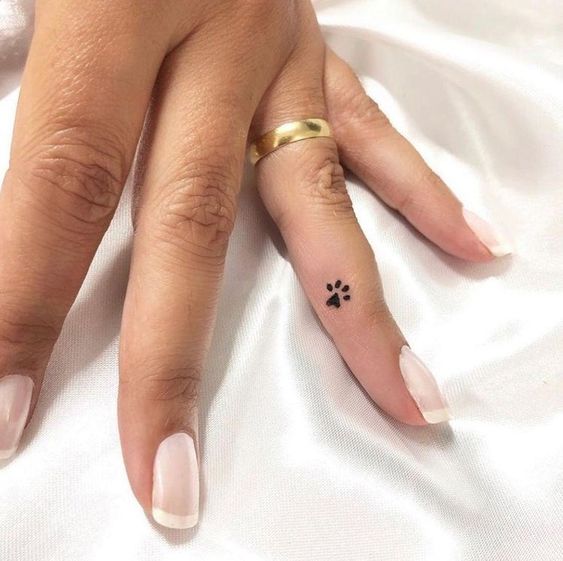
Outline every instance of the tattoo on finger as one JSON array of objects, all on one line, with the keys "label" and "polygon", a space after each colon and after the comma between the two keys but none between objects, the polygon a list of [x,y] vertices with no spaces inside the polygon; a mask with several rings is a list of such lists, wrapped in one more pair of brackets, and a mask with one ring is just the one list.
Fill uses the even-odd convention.
[{"label": "tattoo on finger", "polygon": [[342,301],[348,301],[352,298],[349,292],[350,288],[347,284],[342,285],[342,280],[337,280],[334,284],[330,283],[327,283],[326,288],[331,294],[331,295],[326,302],[326,305],[330,307],[340,308]]}]

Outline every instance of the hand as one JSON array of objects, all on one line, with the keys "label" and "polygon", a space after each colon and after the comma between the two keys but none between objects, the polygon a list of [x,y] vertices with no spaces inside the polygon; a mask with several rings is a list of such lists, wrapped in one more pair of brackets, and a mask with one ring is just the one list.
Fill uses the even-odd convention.
[{"label": "hand", "polygon": [[416,426],[447,420],[447,410],[433,377],[411,351],[385,305],[373,253],[355,218],[338,157],[380,197],[442,249],[467,261],[486,261],[509,250],[491,227],[466,210],[367,96],[349,67],[324,45],[311,5],[305,0],[268,1],[248,0],[135,0],[84,0],[79,7],[69,0],[37,0],[36,28],[23,78],[10,161],[0,196],[0,452],[5,459],[13,454],[36,403],[50,353],[120,197],[149,110],[136,173],[135,240],[121,333],[120,358],[119,423],[125,465],[139,503],[160,523],[175,528],[195,525],[198,513],[198,468],[197,391],[212,330],[228,240],[233,225],[248,137],[254,139],[285,122],[310,117],[327,118],[336,137],[312,139],[288,145],[260,160],[256,170],[258,191],[284,237],[296,272],[315,310],[356,377],[379,406],[396,419]]}]

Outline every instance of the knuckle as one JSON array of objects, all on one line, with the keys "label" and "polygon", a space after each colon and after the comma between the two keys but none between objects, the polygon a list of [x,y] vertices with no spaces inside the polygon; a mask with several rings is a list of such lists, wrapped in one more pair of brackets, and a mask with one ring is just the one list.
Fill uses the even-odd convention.
[{"label": "knuckle", "polygon": [[340,119],[344,124],[356,123],[367,124],[371,129],[381,133],[387,131],[393,130],[390,122],[386,115],[380,108],[376,101],[371,98],[361,87],[357,90],[342,94],[344,98],[341,106],[344,114],[340,115]]},{"label": "knuckle", "polygon": [[403,216],[411,217],[419,212],[422,207],[421,204],[420,193],[424,193],[443,189],[443,183],[440,177],[430,168],[424,165],[422,171],[413,173],[413,180],[412,187],[404,189],[402,193],[398,194],[394,206]]},{"label": "knuckle", "polygon": [[12,318],[4,313],[0,318],[0,356],[5,360],[9,359],[11,367],[17,366],[32,370],[38,370],[42,367],[58,337],[59,327],[52,322],[36,317],[25,317],[20,314],[11,314]]},{"label": "knuckle", "polygon": [[296,201],[302,201],[297,204],[275,204],[269,211],[280,229],[285,232],[293,230],[297,225],[302,224],[304,214],[302,204],[310,207],[314,212],[307,213],[307,220],[316,216],[321,222],[334,221],[341,223],[350,223],[356,220],[351,200],[347,192],[343,167],[339,164],[338,154],[335,146],[320,145],[320,141],[318,147],[304,149],[300,147],[294,148],[295,169],[299,170],[296,183]]},{"label": "knuckle", "polygon": [[150,367],[151,360],[145,361],[143,370],[148,373],[139,379],[131,380],[124,378],[120,379],[120,385],[129,385],[132,380],[136,388],[148,401],[161,402],[172,402],[184,411],[189,410],[196,406],[202,371],[201,366],[192,364],[176,368],[164,368],[162,362],[154,364],[152,368],[147,368],[147,361]]},{"label": "knuckle", "polygon": [[193,166],[178,175],[163,188],[157,202],[157,235],[162,241],[177,246],[183,251],[187,251],[202,258],[215,258],[224,256],[229,238],[234,227],[236,208],[236,179],[225,169],[207,164],[203,166]]},{"label": "knuckle", "polygon": [[169,371],[165,374],[155,375],[148,377],[145,381],[149,386],[150,392],[154,400],[161,401],[180,401],[186,404],[195,402],[197,400],[199,383],[201,379],[201,370],[192,368],[187,370],[180,369]]},{"label": "knuckle", "polygon": [[337,153],[331,151],[315,162],[313,166],[309,166],[305,179],[305,185],[309,196],[316,202],[330,208],[331,211],[336,214],[349,216],[352,211],[352,204],[347,191],[345,182],[344,171],[338,160]]},{"label": "knuckle", "polygon": [[29,162],[19,164],[18,176],[21,184],[33,191],[32,196],[46,203],[51,211],[60,213],[59,225],[74,231],[94,230],[105,229],[113,216],[127,172],[122,150],[115,142],[99,138],[95,140],[95,135],[71,129],[66,129],[58,133],[51,141],[43,142],[41,147]]}]

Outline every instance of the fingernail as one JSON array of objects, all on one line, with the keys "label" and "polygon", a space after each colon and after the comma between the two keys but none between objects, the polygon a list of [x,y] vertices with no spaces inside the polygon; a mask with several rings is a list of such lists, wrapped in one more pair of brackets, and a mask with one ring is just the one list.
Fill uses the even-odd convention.
[{"label": "fingernail", "polygon": [[405,345],[401,349],[399,360],[400,369],[408,389],[425,420],[430,424],[434,424],[448,421],[450,418],[448,407],[442,395],[435,379],[429,370],[420,359],[409,347]]},{"label": "fingernail", "polygon": [[467,224],[483,244],[488,248],[492,255],[499,257],[505,256],[513,253],[513,248],[508,236],[499,229],[483,219],[468,209],[463,208],[462,211]]},{"label": "fingernail", "polygon": [[198,521],[199,501],[199,477],[197,457],[194,441],[188,434],[182,432],[171,435],[162,442],[157,451],[154,464],[153,483],[152,514],[155,521],[163,526],[170,528],[182,529],[194,527]]},{"label": "fingernail", "polygon": [[0,379],[0,459],[8,459],[16,452],[28,416],[31,400],[33,388],[33,380],[27,376],[17,375],[9,375]]}]

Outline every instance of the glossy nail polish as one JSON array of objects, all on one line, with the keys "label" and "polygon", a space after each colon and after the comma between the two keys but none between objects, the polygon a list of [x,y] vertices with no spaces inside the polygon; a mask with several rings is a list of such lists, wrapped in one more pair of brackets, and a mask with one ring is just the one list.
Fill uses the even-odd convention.
[{"label": "glossy nail polish", "polygon": [[429,370],[420,359],[409,347],[405,345],[401,349],[399,360],[400,369],[408,389],[425,420],[430,424],[434,424],[448,421],[450,417],[448,408],[435,379]]},{"label": "glossy nail polish", "polygon": [[499,229],[464,207],[462,210],[465,220],[468,225],[483,244],[488,248],[493,256],[500,257],[513,253],[512,245],[507,236]]},{"label": "glossy nail polish", "polygon": [[8,375],[0,378],[0,459],[8,459],[16,452],[22,433],[26,423],[29,411],[33,388],[33,380],[27,376],[17,375]]},{"label": "glossy nail polish", "polygon": [[155,456],[153,479],[152,514],[155,521],[162,525],[171,528],[182,529],[194,527],[198,521],[199,501],[199,474],[197,456],[194,441],[188,434],[182,432],[168,436],[160,445]]}]

